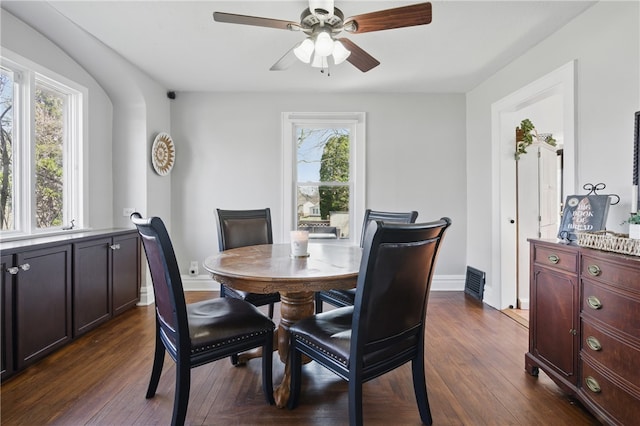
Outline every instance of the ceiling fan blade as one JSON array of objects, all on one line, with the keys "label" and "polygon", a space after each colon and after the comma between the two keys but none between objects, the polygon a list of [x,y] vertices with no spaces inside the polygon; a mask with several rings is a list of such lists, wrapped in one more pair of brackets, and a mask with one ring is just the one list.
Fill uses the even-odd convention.
[{"label": "ceiling fan blade", "polygon": [[368,32],[422,25],[431,23],[432,19],[432,6],[430,2],[426,2],[417,4],[357,15],[346,19],[344,25],[345,30],[354,34]]},{"label": "ceiling fan blade", "polygon": [[270,69],[270,71],[279,71],[287,69],[297,61],[297,58],[294,53],[295,48],[301,44],[298,43],[281,57],[276,63],[274,63]]},{"label": "ceiling fan blade", "polygon": [[346,38],[342,38],[338,40],[343,44],[345,48],[352,53],[345,59],[361,71],[366,72],[374,68],[380,64],[380,62],[350,40]]},{"label": "ceiling fan blade", "polygon": [[292,21],[280,20],[268,18],[242,15],[220,12],[214,12],[213,17],[214,21],[219,22],[248,25],[265,27],[295,31],[300,30],[300,24]]}]

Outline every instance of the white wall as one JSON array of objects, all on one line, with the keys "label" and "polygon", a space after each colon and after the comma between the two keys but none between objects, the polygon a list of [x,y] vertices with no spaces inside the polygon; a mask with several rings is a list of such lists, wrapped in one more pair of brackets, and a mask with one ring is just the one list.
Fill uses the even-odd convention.
[{"label": "white wall", "polygon": [[367,178],[366,207],[381,210],[418,210],[418,222],[449,216],[453,221],[440,257],[436,274],[463,276],[466,260],[464,256],[466,242],[465,167],[465,95],[400,95],[364,95],[280,94],[205,93],[178,93],[171,110],[171,126],[177,154],[173,174],[173,238],[181,268],[185,271],[191,260],[203,261],[207,256],[217,251],[217,235],[214,212],[215,208],[238,209],[271,207],[274,220],[274,239],[281,235],[282,198],[281,177],[281,113],[285,111],[308,112],[337,111],[367,113],[366,172]]},{"label": "white wall", "polygon": [[[490,185],[493,162],[491,154],[491,105],[531,82],[571,61],[576,59],[576,171],[577,193],[582,193],[582,184],[604,182],[608,193],[619,193],[623,200],[609,211],[608,229],[622,231],[620,224],[629,210],[631,187],[634,112],[640,110],[640,34],[638,25],[640,14],[640,2],[600,2],[572,21],[556,33],[527,52],[467,94],[467,204],[474,213],[468,215],[467,256],[468,264],[487,272],[487,287],[489,292],[498,285],[498,271],[492,270],[492,253],[499,252],[499,247],[495,247],[499,230],[493,227],[492,204],[499,196]],[[497,307],[497,300],[487,301]]]}]

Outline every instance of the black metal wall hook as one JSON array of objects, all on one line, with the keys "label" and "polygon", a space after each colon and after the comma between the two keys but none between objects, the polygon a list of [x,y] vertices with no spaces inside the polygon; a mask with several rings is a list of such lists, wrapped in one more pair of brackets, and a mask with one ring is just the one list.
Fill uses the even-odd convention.
[{"label": "black metal wall hook", "polygon": [[[588,191],[587,195],[600,195],[596,192],[599,191],[604,190],[607,186],[603,183],[592,184],[590,183],[585,183],[582,188]],[[619,195],[615,194],[609,194],[608,193],[609,197],[614,197],[617,199],[614,203],[612,199],[611,201],[611,205],[615,205],[619,203],[621,199]]]}]

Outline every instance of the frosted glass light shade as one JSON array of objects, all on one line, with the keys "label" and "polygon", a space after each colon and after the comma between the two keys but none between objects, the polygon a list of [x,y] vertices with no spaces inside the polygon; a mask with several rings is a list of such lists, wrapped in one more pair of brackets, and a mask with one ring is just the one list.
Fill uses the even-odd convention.
[{"label": "frosted glass light shade", "polygon": [[319,55],[316,51],[316,54],[314,55],[312,63],[311,62],[312,67],[319,68],[328,68],[328,65],[327,56],[323,56]]},{"label": "frosted glass light shade", "polygon": [[298,47],[294,48],[294,53],[299,60],[305,63],[309,63],[311,61],[311,57],[314,51],[314,42],[307,38],[301,43]]},{"label": "frosted glass light shade", "polygon": [[337,65],[343,62],[348,58],[351,53],[349,50],[347,50],[341,42],[336,40],[334,43],[334,47],[333,52],[334,63]]},{"label": "frosted glass light shade", "polygon": [[332,54],[334,47],[334,42],[328,33],[322,32],[317,35],[315,43],[315,51],[318,55],[323,56],[328,56]]}]

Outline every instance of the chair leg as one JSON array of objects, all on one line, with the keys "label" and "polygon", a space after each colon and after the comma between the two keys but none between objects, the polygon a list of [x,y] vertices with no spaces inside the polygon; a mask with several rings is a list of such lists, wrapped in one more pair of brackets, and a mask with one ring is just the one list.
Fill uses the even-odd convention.
[{"label": "chair leg", "polygon": [[320,295],[320,292],[316,292],[315,295],[315,313],[317,314],[322,312],[323,310],[323,303],[322,299]]},{"label": "chair leg", "polygon": [[348,388],[349,422],[350,426],[363,426],[362,401],[362,380],[354,380],[350,379],[348,384]]},{"label": "chair leg", "polygon": [[154,354],[154,358],[149,386],[146,394],[146,398],[148,399],[152,398],[155,394],[158,386],[163,366],[165,355],[165,350],[164,345],[160,337],[159,331],[160,330],[156,329],[156,340]]},{"label": "chair leg", "polygon": [[176,381],[173,412],[171,426],[182,426],[185,422],[189,399],[190,387],[190,368],[191,370],[188,357],[186,360],[182,359],[181,360],[179,355],[176,364]]},{"label": "chair leg", "polygon": [[268,315],[270,319],[273,319],[274,311],[274,303],[270,303],[268,309]]},{"label": "chair leg", "polygon": [[421,419],[423,424],[430,425],[432,424],[432,418],[428,399],[426,383],[424,371],[424,357],[421,353],[417,358],[412,361],[412,370],[414,390],[415,395]]},{"label": "chair leg", "polygon": [[291,383],[290,381],[291,391],[287,406],[289,410],[294,409],[298,404],[301,390],[302,360],[302,353],[295,349],[293,340],[292,338],[290,345],[290,367]]},{"label": "chair leg", "polygon": [[270,405],[274,405],[275,403],[273,392],[272,363],[273,365],[273,332],[267,335],[265,344],[263,345],[262,362],[262,370],[263,392],[267,401]]}]

